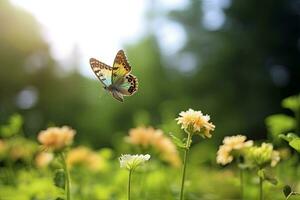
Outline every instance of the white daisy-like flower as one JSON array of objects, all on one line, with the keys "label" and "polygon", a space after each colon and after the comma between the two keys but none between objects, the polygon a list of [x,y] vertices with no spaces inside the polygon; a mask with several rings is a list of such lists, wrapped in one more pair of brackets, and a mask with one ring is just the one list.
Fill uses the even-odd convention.
[{"label": "white daisy-like flower", "polygon": [[121,155],[121,157],[119,159],[121,168],[125,168],[129,170],[133,170],[144,163],[149,160],[151,156],[148,154],[145,155],[141,154],[140,155],[136,154],[137,155],[124,154],[126,155]]}]

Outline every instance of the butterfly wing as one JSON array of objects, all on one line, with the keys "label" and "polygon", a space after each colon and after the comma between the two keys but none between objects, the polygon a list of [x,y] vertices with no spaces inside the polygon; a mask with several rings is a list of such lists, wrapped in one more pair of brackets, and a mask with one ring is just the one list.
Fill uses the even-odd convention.
[{"label": "butterfly wing", "polygon": [[119,50],[116,56],[113,64],[112,77],[112,83],[114,83],[118,84],[122,83],[125,76],[130,73],[131,69],[131,67],[128,61],[127,60],[126,56],[123,50]]},{"label": "butterfly wing", "polygon": [[112,90],[111,93],[114,98],[121,102],[125,101],[124,100],[123,96],[120,92],[116,90]]},{"label": "butterfly wing", "polygon": [[96,59],[92,58],[90,60],[90,64],[92,69],[96,75],[105,87],[107,87],[112,84],[112,67],[101,62]]},{"label": "butterfly wing", "polygon": [[127,74],[123,80],[123,82],[119,85],[115,85],[115,86],[119,93],[121,93],[123,95],[130,96],[134,94],[137,91],[138,87],[138,82],[137,78],[133,75],[131,74]]}]

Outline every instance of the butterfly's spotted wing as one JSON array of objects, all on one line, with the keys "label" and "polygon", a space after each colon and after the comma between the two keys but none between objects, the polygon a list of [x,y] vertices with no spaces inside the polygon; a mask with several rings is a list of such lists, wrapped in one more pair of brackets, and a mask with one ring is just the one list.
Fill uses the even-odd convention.
[{"label": "butterfly's spotted wing", "polygon": [[118,91],[123,95],[129,96],[134,94],[137,91],[138,87],[138,82],[137,78],[133,75],[131,74],[129,74],[125,76],[124,81],[123,83],[117,86]]},{"label": "butterfly's spotted wing", "polygon": [[128,74],[131,72],[131,67],[128,61],[127,60],[126,56],[123,50],[119,50],[116,56],[113,64],[112,79],[112,83],[118,83],[122,82],[123,78]]},{"label": "butterfly's spotted wing", "polygon": [[105,87],[107,87],[112,84],[112,67],[101,62],[96,59],[92,58],[90,60],[90,64],[92,69],[96,75]]}]

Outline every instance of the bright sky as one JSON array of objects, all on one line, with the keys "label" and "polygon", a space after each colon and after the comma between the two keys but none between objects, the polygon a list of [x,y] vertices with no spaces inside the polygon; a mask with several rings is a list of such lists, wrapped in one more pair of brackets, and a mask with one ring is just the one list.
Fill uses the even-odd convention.
[{"label": "bright sky", "polygon": [[[110,0],[106,1],[102,0],[78,0],[74,1],[68,0],[11,0],[14,4],[23,8],[31,13],[38,21],[41,25],[43,30],[44,36],[50,45],[51,51],[54,58],[68,67],[65,62],[70,60],[76,46],[80,57],[75,59],[79,59],[81,66],[80,71],[84,74],[90,76],[90,68],[87,68],[89,57],[95,57],[108,64],[112,63],[116,53],[122,46],[122,44],[135,41],[146,33],[148,27],[145,21],[145,15],[148,8],[152,6],[155,11],[163,13],[171,9],[183,9],[188,4],[189,0]],[[168,54],[172,54],[179,50],[184,44],[186,40],[186,36],[182,27],[178,24],[162,18],[158,18],[153,25],[161,47],[164,53]],[[215,30],[221,27],[224,21],[222,14],[221,8],[230,2],[230,0],[203,0],[204,19],[203,24],[207,29]]]},{"label": "bright sky", "polygon": [[97,57],[110,64],[114,58],[115,54],[125,41],[129,41],[137,39],[142,33],[144,28],[143,23],[146,6],[146,1],[136,0],[123,1],[113,0],[106,1],[92,0],[78,0],[74,1],[68,0],[12,0],[13,3],[24,8],[33,14],[42,26],[44,32],[45,38],[51,46],[51,50],[53,55],[57,60],[62,61],[70,56],[75,46],[79,49],[82,59],[86,61],[91,57]]},{"label": "bright sky", "polygon": [[[142,36],[146,29],[145,24],[145,13],[148,5],[152,1],[140,0],[111,0],[107,1],[93,0],[78,0],[74,1],[68,0],[11,0],[14,4],[25,9],[35,16],[38,21],[42,26],[45,39],[49,42],[52,54],[58,61],[63,62],[70,57],[75,47],[79,48],[80,60],[81,64],[87,63],[90,57],[95,57],[100,59],[108,64],[112,63],[116,53],[122,46],[122,44],[135,41]],[[175,6],[179,6],[187,0],[161,0],[163,6],[171,8]],[[84,70],[80,70],[85,74],[90,73]]]}]

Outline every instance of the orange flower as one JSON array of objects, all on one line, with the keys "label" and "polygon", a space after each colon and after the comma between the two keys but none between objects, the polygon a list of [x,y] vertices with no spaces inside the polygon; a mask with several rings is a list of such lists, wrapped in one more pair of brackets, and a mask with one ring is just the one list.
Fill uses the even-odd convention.
[{"label": "orange flower", "polygon": [[217,154],[217,163],[224,165],[225,165],[232,162],[234,158],[232,154],[230,153],[234,150],[240,150],[244,148],[250,147],[253,145],[253,141],[252,140],[246,141],[246,136],[241,135],[237,135],[235,136],[229,136],[225,137],[223,141],[223,145],[220,146],[218,151]]},{"label": "orange flower", "polygon": [[137,127],[139,128],[130,129],[129,133],[129,137],[126,138],[126,139],[129,143],[137,145],[141,145],[142,147],[147,148],[151,143],[151,139],[152,141],[153,134],[155,130],[151,127],[146,128],[144,127]]},{"label": "orange flower", "polygon": [[148,148],[153,147],[154,149],[158,151],[162,159],[174,166],[179,166],[181,162],[179,157],[178,152],[176,147],[170,139],[164,135],[163,131],[159,129],[155,129],[151,127],[146,128],[144,127],[140,127],[132,129],[129,132],[129,136],[125,138],[127,142],[128,142],[135,145],[139,145],[143,147],[144,148]]},{"label": "orange flower", "polygon": [[52,153],[42,152],[38,154],[35,159],[36,166],[40,168],[46,167],[53,159],[53,157],[54,157]]},{"label": "orange flower", "polygon": [[56,127],[52,127],[40,132],[38,136],[38,139],[39,141],[45,148],[50,149],[57,150],[61,150],[69,145],[73,143],[73,139],[76,131],[67,126],[63,126],[62,128]]},{"label": "orange flower", "polygon": [[77,165],[85,166],[91,170],[96,171],[102,169],[103,165],[103,158],[99,155],[88,148],[84,147],[78,147],[73,149],[67,154],[67,156],[66,161],[69,167],[70,166],[71,167]]}]

